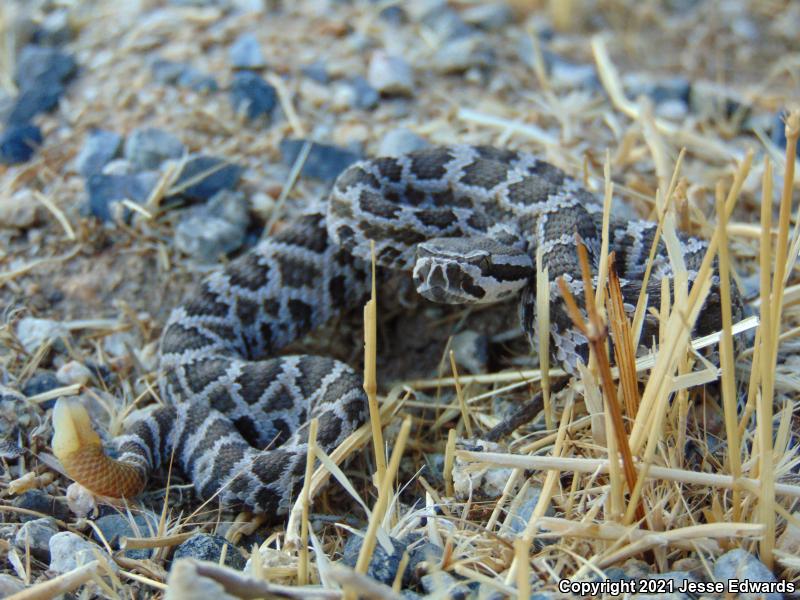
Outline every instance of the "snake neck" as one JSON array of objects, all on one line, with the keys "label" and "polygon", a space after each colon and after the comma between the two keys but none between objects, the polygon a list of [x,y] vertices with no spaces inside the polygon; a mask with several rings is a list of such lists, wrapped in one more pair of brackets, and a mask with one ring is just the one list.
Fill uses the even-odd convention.
[{"label": "snake neck", "polygon": [[58,457],[70,477],[97,495],[121,498],[133,498],[143,490],[146,482],[146,478],[140,467],[115,460],[107,456],[102,446],[93,444],[84,446],[65,456]]}]

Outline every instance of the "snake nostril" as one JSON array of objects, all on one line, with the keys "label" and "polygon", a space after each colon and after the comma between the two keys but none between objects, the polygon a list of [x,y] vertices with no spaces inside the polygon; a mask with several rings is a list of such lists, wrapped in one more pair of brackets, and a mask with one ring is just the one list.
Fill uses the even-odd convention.
[{"label": "snake nostril", "polygon": [[443,268],[439,265],[433,265],[429,274],[428,278],[428,282],[431,287],[439,287],[443,288],[447,287],[447,279],[444,272]]}]

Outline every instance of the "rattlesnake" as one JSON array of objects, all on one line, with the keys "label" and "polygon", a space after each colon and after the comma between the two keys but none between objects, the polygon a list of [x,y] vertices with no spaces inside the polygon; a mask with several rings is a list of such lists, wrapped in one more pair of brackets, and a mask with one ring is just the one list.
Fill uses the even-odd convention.
[{"label": "rattlesnake", "polygon": [[[172,312],[161,339],[161,390],[168,407],[157,409],[118,439],[119,461],[106,458],[98,441],[79,447],[53,443],[69,475],[100,495],[131,497],[143,488],[149,472],[173,459],[205,499],[218,492],[222,504],[279,518],[287,513],[302,484],[306,460],[307,421],[319,417],[318,445],[329,452],[364,421],[367,404],[360,379],[349,366],[329,358],[306,356],[274,357],[278,350],[342,311],[363,302],[367,288],[370,241],[374,241],[377,264],[384,269],[412,272],[419,293],[436,302],[494,302],[522,291],[520,306],[523,326],[534,341],[534,258],[538,249],[551,280],[561,276],[579,296],[581,277],[576,252],[576,234],[584,241],[595,268],[599,257],[602,208],[597,198],[559,169],[526,153],[481,146],[445,146],[353,164],[339,176],[327,201],[314,203],[303,216],[205,280],[195,295]],[[645,221],[611,221],[610,246],[616,253],[626,302],[634,305],[657,224]],[[554,359],[570,369],[588,354],[587,341],[572,327],[556,285],[551,286],[551,331]],[[670,276],[670,264],[662,246],[656,254],[648,289],[651,305],[658,306],[662,279]],[[707,245],[698,239],[682,237],[684,258],[691,275],[697,270]],[[698,328],[705,333],[720,326],[716,279]],[[648,316],[642,340],[649,340],[655,325]]]}]

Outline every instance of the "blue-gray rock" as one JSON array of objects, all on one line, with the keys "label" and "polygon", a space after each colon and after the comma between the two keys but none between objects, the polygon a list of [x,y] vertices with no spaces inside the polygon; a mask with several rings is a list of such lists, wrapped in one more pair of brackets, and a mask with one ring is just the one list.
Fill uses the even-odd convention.
[{"label": "blue-gray rock", "polygon": [[381,20],[391,25],[401,25],[408,22],[408,15],[401,5],[395,4],[386,7],[380,11],[378,15]]},{"label": "blue-gray rock", "polygon": [[6,123],[11,126],[28,124],[36,115],[52,111],[57,107],[64,90],[60,83],[49,80],[44,80],[32,87],[24,90],[16,97],[13,107],[6,118]]},{"label": "blue-gray rock", "polygon": [[134,175],[116,175],[94,174],[88,177],[85,184],[88,195],[88,207],[91,214],[105,221],[114,220],[119,217],[126,221],[130,216],[130,209],[113,206],[126,199],[141,204],[147,200],[158,179],[157,173],[145,172]]},{"label": "blue-gray rock", "polygon": [[[398,568],[406,546],[398,540],[391,538],[394,552],[389,555],[380,543],[376,543],[367,571],[369,577],[387,585],[392,585],[397,573]],[[351,535],[344,547],[342,561],[346,566],[355,567],[363,542],[363,537],[356,535]],[[409,573],[407,568],[404,578]]]},{"label": "blue-gray rock", "polygon": [[[149,537],[157,531],[158,524],[155,518],[140,513],[134,517],[135,527],[130,521],[128,516],[115,513],[98,518],[95,524],[111,547],[116,550],[119,546],[120,538],[125,537]],[[124,554],[129,558],[140,560],[149,558],[151,551],[147,549],[126,550]],[[101,539],[96,530],[93,535],[97,541],[101,543]]]},{"label": "blue-gray rock", "polygon": [[440,40],[451,40],[472,34],[475,30],[464,21],[457,11],[456,11],[446,3],[436,5],[422,17],[421,23],[437,35]]},{"label": "blue-gray rock", "polygon": [[164,160],[180,158],[185,153],[185,146],[177,137],[166,131],[151,127],[137,128],[127,136],[124,148],[124,156],[139,170],[157,169]]},{"label": "blue-gray rock", "polygon": [[460,73],[474,67],[485,68],[494,66],[496,59],[493,48],[489,45],[483,35],[473,34],[452,39],[443,44],[434,54],[430,62],[433,68],[443,74]]},{"label": "blue-gray rock", "polygon": [[246,201],[243,194],[227,190],[221,190],[210,199],[208,203],[187,210],[175,229],[175,247],[203,263],[216,263],[221,256],[228,255],[242,246],[245,240],[250,220]]},{"label": "blue-gray rock", "polygon": [[208,74],[199,71],[191,66],[187,66],[180,75],[177,81],[179,86],[191,89],[200,93],[212,93],[218,91],[219,87],[214,77]]},{"label": "blue-gray rock", "polygon": [[27,547],[33,556],[39,560],[45,562],[49,562],[50,558],[49,542],[51,537],[60,531],[54,519],[50,517],[39,518],[23,523],[15,534],[14,543],[23,553]]},{"label": "blue-gray rock", "polygon": [[398,156],[405,153],[425,148],[430,145],[425,139],[408,129],[402,127],[394,129],[385,134],[380,143],[378,151],[378,156]]},{"label": "blue-gray rock", "polygon": [[[511,531],[515,534],[521,534],[524,530],[539,500],[541,493],[541,489],[537,487],[529,487],[524,498],[514,512],[510,513],[506,519],[506,523],[509,523]],[[551,516],[555,513],[552,505],[548,505],[546,512],[547,516]],[[536,539],[537,547],[541,547],[543,540]]]},{"label": "blue-gray rock", "polygon": [[578,64],[564,59],[556,55],[550,55],[552,60],[550,68],[550,74],[553,81],[560,86],[567,88],[574,88],[581,87],[589,89],[596,89],[600,88],[600,81],[595,68],[593,64]]},{"label": "blue-gray rock", "polygon": [[649,96],[656,104],[672,100],[679,100],[688,104],[691,87],[690,81],[684,77],[679,76],[654,80],[648,76],[635,73],[631,73],[623,79],[627,95],[633,98],[643,95]]},{"label": "blue-gray rock", "polygon": [[266,67],[266,61],[263,54],[260,43],[254,34],[250,33],[244,33],[238,37],[229,49],[228,57],[231,66],[236,69],[260,69]]},{"label": "blue-gray rock", "polygon": [[277,94],[274,87],[257,74],[249,72],[240,72],[235,75],[230,91],[231,104],[236,113],[244,112],[248,119],[252,120],[264,115],[270,117],[277,104]]},{"label": "blue-gray rock", "polygon": [[372,54],[368,68],[368,81],[370,85],[382,94],[393,95],[412,95],[414,88],[413,69],[403,57],[389,54],[379,49]]},{"label": "blue-gray rock", "polygon": [[27,45],[20,52],[17,58],[15,72],[15,80],[20,90],[32,89],[42,83],[47,82],[63,84],[73,77],[77,69],[77,64],[73,57],[55,48],[32,45]]},{"label": "blue-gray rock", "polygon": [[[760,561],[754,556],[742,549],[734,549],[719,557],[714,565],[713,572],[714,580],[726,582],[730,580],[753,583],[757,582],[770,583],[775,583],[777,580],[774,574]],[[775,592],[749,593],[740,591],[737,597],[742,600],[782,600],[783,594]]]},{"label": "blue-gray rock", "polygon": [[[48,515],[60,520],[67,520],[70,515],[68,507],[62,502],[40,490],[30,490],[13,499],[12,503],[15,507],[37,512],[44,515]],[[38,515],[28,515],[20,513],[16,517],[22,522],[31,521],[40,518]]]},{"label": "blue-gray rock", "polygon": [[240,570],[244,568],[246,561],[238,548],[220,536],[198,533],[179,545],[176,549],[173,556],[173,561],[178,559],[191,557],[201,560],[206,560],[218,563],[224,546],[227,547],[225,562],[227,566]]},{"label": "blue-gray rock", "polygon": [[102,547],[86,540],[80,536],[71,532],[66,531],[57,533],[50,538],[49,543],[50,557],[49,570],[61,574],[71,571],[96,559],[98,553],[105,558],[113,569],[117,569],[116,564]]},{"label": "blue-gray rock", "polygon": [[194,201],[204,201],[209,199],[221,190],[231,190],[235,188],[241,175],[242,169],[239,165],[228,162],[221,158],[205,155],[194,155],[187,159],[175,183],[170,191],[170,195],[178,195]]},{"label": "blue-gray rock", "polygon": [[[38,395],[60,387],[61,385],[56,376],[52,371],[38,371],[26,382],[22,388],[22,392],[25,396],[30,397]],[[47,410],[55,405],[56,398],[40,404],[42,410]]]},{"label": "blue-gray rock", "polygon": [[[301,175],[319,180],[332,182],[345,169],[352,164],[360,160],[361,156],[351,151],[332,145],[311,142],[311,146],[301,171]],[[285,139],[280,142],[279,147],[281,154],[282,162],[287,165],[293,165],[307,140],[299,139]]]},{"label": "blue-gray rock", "polygon": [[327,68],[324,62],[320,61],[316,61],[301,68],[301,72],[307,77],[319,83],[324,84],[329,83],[330,79]]},{"label": "blue-gray rock", "polygon": [[410,577],[411,581],[415,581],[420,574],[420,567],[421,563],[437,563],[443,557],[443,549],[435,544],[426,541],[420,544],[407,543],[406,546],[410,547],[409,560],[406,571],[406,576]]},{"label": "blue-gray rock", "polygon": [[23,581],[8,574],[0,574],[0,598],[5,598],[22,591],[25,589],[25,585]]},{"label": "blue-gray rock", "polygon": [[164,59],[159,57],[153,60],[150,65],[151,72],[154,78],[157,82],[170,85],[176,83],[188,66],[184,63]]},{"label": "blue-gray rock", "polygon": [[66,8],[49,12],[42,21],[40,28],[34,32],[33,40],[36,44],[40,45],[57,47],[67,43],[74,37],[74,31],[70,19],[69,11]]},{"label": "blue-gray rock", "polygon": [[96,129],[90,132],[85,141],[76,159],[75,165],[77,170],[84,178],[96,173],[101,173],[104,166],[117,156],[122,142],[122,136],[112,131]]},{"label": "blue-gray rock", "polygon": [[425,575],[420,578],[420,582],[423,589],[427,594],[436,595],[435,597],[445,597],[449,600],[471,600],[477,597],[473,590],[477,590],[479,586],[478,582],[467,583],[456,578],[452,575],[444,571],[440,571],[435,573]]},{"label": "blue-gray rock", "polygon": [[492,2],[484,4],[477,4],[462,11],[461,16],[464,21],[468,24],[482,29],[491,30],[499,30],[513,22],[514,17],[511,8],[506,4],[502,2]]},{"label": "blue-gray rock", "polygon": [[5,164],[18,164],[28,161],[33,155],[37,148],[41,145],[43,140],[41,132],[39,128],[33,125],[27,124],[21,125],[12,125],[6,128],[0,136],[0,163]]},{"label": "blue-gray rock", "polygon": [[380,99],[380,95],[378,91],[370,85],[368,81],[364,77],[359,75],[354,77],[350,82],[355,93],[355,101],[354,103],[357,108],[368,110],[374,108],[378,105]]}]

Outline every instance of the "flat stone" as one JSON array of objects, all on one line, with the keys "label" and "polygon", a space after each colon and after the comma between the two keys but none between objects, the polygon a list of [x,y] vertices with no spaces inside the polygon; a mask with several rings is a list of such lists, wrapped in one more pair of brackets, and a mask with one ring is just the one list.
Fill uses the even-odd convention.
[{"label": "flat stone", "polygon": [[[104,516],[96,520],[95,524],[102,533],[105,539],[113,549],[119,549],[120,537],[150,537],[157,529],[158,524],[156,519],[145,514],[139,514],[134,517],[134,525],[127,516],[116,513]],[[126,550],[124,554],[129,558],[140,560],[150,558],[151,551],[147,549],[136,549],[132,550]],[[99,537],[95,531],[94,536],[100,543]]]},{"label": "flat stone", "polygon": [[142,170],[156,169],[166,160],[171,158],[176,159],[181,157],[185,151],[185,146],[177,137],[166,131],[157,128],[148,127],[137,129],[130,133],[125,142],[124,155],[137,169]]},{"label": "flat stone", "polygon": [[103,167],[116,157],[122,143],[122,136],[112,131],[95,129],[89,133],[75,161],[76,170],[85,178],[93,174],[102,172]]},{"label": "flat stone", "polygon": [[[301,171],[301,175],[319,180],[332,182],[347,167],[361,159],[360,155],[337,146],[311,142],[311,146]],[[293,165],[303,148],[306,140],[300,139],[285,139],[280,142],[279,147],[283,163],[289,166]]]},{"label": "flat stone", "polygon": [[218,563],[223,547],[227,547],[225,562],[226,565],[239,570],[243,569],[246,563],[245,559],[238,548],[220,536],[198,533],[193,536],[178,546],[175,551],[173,557],[173,562],[181,558],[195,558],[201,560],[207,560]]},{"label": "flat stone", "polygon": [[461,17],[466,23],[482,29],[491,30],[499,30],[513,22],[514,16],[510,7],[506,4],[502,2],[493,2],[484,4],[477,4],[466,9],[461,12]]},{"label": "flat stone", "polygon": [[238,165],[217,157],[199,154],[191,156],[187,159],[169,194],[176,195],[195,201],[206,201],[222,190],[231,190],[235,188],[239,181],[243,169]]},{"label": "flat stone", "polygon": [[[387,585],[392,585],[397,573],[398,568],[406,546],[398,540],[392,538],[393,552],[389,554],[380,543],[376,543],[367,571],[368,577]],[[352,534],[348,540],[343,550],[342,564],[355,568],[363,541],[363,536]]]},{"label": "flat stone", "polygon": [[0,228],[5,228],[23,230],[29,229],[39,223],[42,213],[42,209],[41,205],[34,197],[33,191],[27,188],[22,188],[6,199],[0,201]]},{"label": "flat stone", "polygon": [[177,80],[177,84],[182,87],[188,88],[200,93],[212,93],[218,91],[219,86],[215,78],[210,75],[199,71],[192,67],[186,67]]},{"label": "flat stone", "polygon": [[[714,580],[726,582],[730,580],[736,580],[740,582],[761,583],[773,583],[777,581],[775,575],[756,557],[742,549],[734,549],[719,557],[716,561],[713,568]],[[742,600],[782,600],[783,594],[776,592],[769,592],[753,593],[740,591],[736,597]]]},{"label": "flat stone", "polygon": [[301,68],[301,72],[307,77],[318,83],[324,84],[328,84],[330,80],[326,64],[321,61],[316,61]]},{"label": "flat stone", "polygon": [[244,33],[237,38],[230,48],[228,54],[228,58],[232,67],[236,69],[260,69],[267,66],[260,43],[254,34],[250,33]]},{"label": "flat stone", "polygon": [[441,40],[451,40],[461,37],[468,36],[474,32],[474,28],[470,26],[464,21],[459,13],[445,3],[432,2],[428,4],[429,8],[420,18],[421,23],[430,30]]},{"label": "flat stone", "polygon": [[394,4],[389,6],[388,6],[381,10],[378,15],[381,20],[391,25],[402,25],[408,22],[408,15],[401,5]]},{"label": "flat stone", "polygon": [[95,552],[105,556],[112,569],[117,570],[116,564],[101,546],[94,544],[71,532],[60,532],[52,536],[49,541],[50,560],[49,569],[59,575],[71,571],[96,559]]},{"label": "flat stone", "polygon": [[43,562],[49,562],[50,558],[50,553],[49,542],[51,537],[59,531],[54,519],[49,517],[36,519],[23,523],[16,533],[14,542],[17,547],[24,552],[27,547],[33,556]]},{"label": "flat stone", "polygon": [[249,72],[240,72],[235,75],[230,91],[231,104],[236,114],[243,112],[249,121],[262,116],[270,117],[277,104],[277,94],[274,87],[257,74]]},{"label": "flat stone", "polygon": [[440,47],[434,54],[431,60],[431,66],[439,72],[445,74],[462,72],[474,67],[492,67],[495,63],[494,53],[482,35],[470,35],[450,40]]},{"label": "flat stone", "polygon": [[182,73],[186,70],[187,66],[185,63],[168,60],[159,57],[155,59],[150,63],[150,67],[153,77],[157,82],[165,84],[176,84]]},{"label": "flat stone", "polygon": [[58,338],[69,338],[69,332],[65,326],[59,321],[30,317],[25,317],[17,322],[16,329],[16,336],[22,344],[26,351],[32,354],[43,344],[47,342],[55,343]]},{"label": "flat stone", "polygon": [[410,65],[401,57],[379,50],[373,53],[368,68],[368,81],[370,85],[382,94],[397,95],[412,95],[414,87],[413,72]]},{"label": "flat stone", "polygon": [[26,162],[32,157],[36,150],[43,143],[43,138],[40,129],[34,125],[26,124],[21,125],[12,125],[6,128],[0,136],[0,163],[5,164],[17,164]]},{"label": "flat stone", "polygon": [[[22,392],[26,397],[30,397],[50,391],[62,386],[55,374],[51,371],[43,371],[39,370],[22,386]],[[42,410],[47,410],[55,406],[56,398],[40,404]]]},{"label": "flat stone", "polygon": [[366,78],[360,76],[356,76],[351,80],[350,84],[354,93],[354,100],[353,104],[357,108],[369,110],[375,108],[378,104],[380,99],[380,95],[377,90],[370,85]]},{"label": "flat stone", "polygon": [[104,221],[109,221],[119,218],[128,219],[130,215],[129,209],[115,206],[126,199],[139,204],[145,203],[158,179],[158,175],[150,172],[146,172],[133,175],[115,175],[95,174],[86,179],[89,212]]},{"label": "flat stone", "polygon": [[66,44],[73,38],[75,31],[72,25],[68,9],[59,9],[48,13],[41,22],[41,26],[34,34],[33,39],[36,44],[40,45],[57,47]]},{"label": "flat stone", "polygon": [[23,126],[29,123],[36,115],[50,112],[56,108],[64,91],[63,85],[55,81],[45,80],[32,87],[22,90],[15,100],[12,108],[6,119],[6,123],[10,126]]},{"label": "flat stone", "polygon": [[[65,520],[69,519],[70,515],[68,508],[63,502],[51,496],[40,490],[29,490],[14,499],[12,503],[15,507],[24,509],[51,516],[60,520]],[[28,515],[20,513],[16,517],[22,522],[32,521],[41,517],[34,515]]]},{"label": "flat stone", "polygon": [[25,90],[33,88],[46,81],[64,84],[74,76],[77,70],[77,64],[73,57],[55,48],[41,46],[30,44],[22,48],[17,58],[15,72],[15,80],[20,90]]},{"label": "flat stone", "polygon": [[406,128],[398,128],[392,130],[385,134],[380,143],[378,151],[378,156],[396,156],[428,147],[429,143],[425,139]]},{"label": "flat stone", "polygon": [[207,204],[189,209],[175,228],[175,247],[203,263],[216,263],[221,256],[228,255],[241,247],[245,240],[250,220],[244,194],[221,189]]}]

